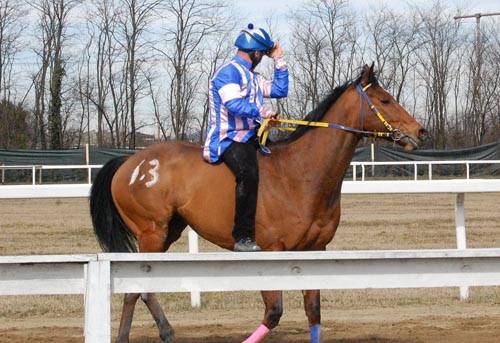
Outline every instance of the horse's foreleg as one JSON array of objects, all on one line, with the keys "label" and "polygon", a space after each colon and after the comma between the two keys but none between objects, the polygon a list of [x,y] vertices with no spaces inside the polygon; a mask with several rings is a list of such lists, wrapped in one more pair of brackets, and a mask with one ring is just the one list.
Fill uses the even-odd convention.
[{"label": "horse's foreleg", "polygon": [[116,343],[129,343],[129,337],[134,310],[136,302],[140,295],[139,293],[129,293],[124,295],[124,299],[122,313],[117,340]]},{"label": "horse's foreleg", "polygon": [[283,312],[282,295],[282,291],[261,291],[262,297],[265,304],[265,311],[264,318],[261,325],[257,329],[251,336],[246,339],[243,343],[256,343],[261,342],[271,329],[275,328],[278,324]]},{"label": "horse's foreleg", "polygon": [[321,328],[320,324],[321,320],[320,291],[318,290],[303,290],[304,304],[304,308],[308,319],[310,330],[311,343],[321,343]]}]

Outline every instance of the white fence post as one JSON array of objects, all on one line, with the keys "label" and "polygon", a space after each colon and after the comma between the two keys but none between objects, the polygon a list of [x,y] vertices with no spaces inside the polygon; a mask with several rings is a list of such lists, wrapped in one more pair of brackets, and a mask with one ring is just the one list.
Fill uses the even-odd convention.
[{"label": "white fence post", "polygon": [[[374,162],[375,160],[375,150],[374,143],[371,143],[371,161]],[[374,177],[375,175],[375,166],[373,163],[371,166],[371,176]]]},{"label": "white fence post", "polygon": [[85,144],[85,158],[86,164],[88,167],[87,172],[88,184],[90,184],[92,183],[91,172],[90,162],[89,147],[89,143]]},{"label": "white fence post", "polygon": [[111,288],[110,261],[104,261],[98,260],[96,261],[89,261],[87,269],[87,274],[85,300],[85,343],[111,343]]},{"label": "white fence post", "polygon": [[[464,207],[464,193],[456,193],[455,210],[456,235],[457,245],[457,249],[467,249],[466,238],[465,220]],[[469,287],[462,286],[464,287],[460,287],[460,300],[467,300],[469,297]]]},{"label": "white fence post", "polygon": [[[198,234],[190,227],[189,227],[188,238],[189,249],[189,253],[199,253]],[[192,308],[200,308],[201,306],[201,293],[198,291],[191,291],[191,304]]]}]

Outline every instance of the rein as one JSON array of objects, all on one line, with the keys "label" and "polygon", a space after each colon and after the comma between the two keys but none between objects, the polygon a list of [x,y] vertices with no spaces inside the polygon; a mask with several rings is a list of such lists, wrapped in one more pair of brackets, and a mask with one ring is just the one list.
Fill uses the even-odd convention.
[{"label": "rein", "polygon": [[[276,126],[276,124],[284,124],[300,126],[307,126],[337,129],[356,134],[360,134],[365,137],[376,137],[389,138],[396,142],[405,137],[405,136],[398,128],[394,129],[388,122],[381,113],[374,105],[366,93],[366,89],[373,85],[371,83],[363,87],[357,82],[356,88],[363,101],[367,102],[370,109],[384,125],[387,131],[383,132],[375,131],[368,131],[334,123],[311,121],[287,119],[274,119],[268,118],[263,120],[257,134],[261,147],[264,147],[269,135],[271,127],[281,130],[288,131],[294,131],[294,128],[284,126]],[[360,109],[361,127],[363,127],[363,111]]]}]

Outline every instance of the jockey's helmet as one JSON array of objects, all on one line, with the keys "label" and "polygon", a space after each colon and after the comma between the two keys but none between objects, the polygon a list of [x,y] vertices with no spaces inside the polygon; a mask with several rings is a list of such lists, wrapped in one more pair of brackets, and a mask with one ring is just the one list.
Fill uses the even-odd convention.
[{"label": "jockey's helmet", "polygon": [[267,54],[274,47],[274,43],[268,33],[264,29],[260,28],[254,28],[253,24],[249,23],[246,29],[242,30],[237,37],[235,42],[235,46],[239,49],[247,52],[254,51],[261,51]]}]

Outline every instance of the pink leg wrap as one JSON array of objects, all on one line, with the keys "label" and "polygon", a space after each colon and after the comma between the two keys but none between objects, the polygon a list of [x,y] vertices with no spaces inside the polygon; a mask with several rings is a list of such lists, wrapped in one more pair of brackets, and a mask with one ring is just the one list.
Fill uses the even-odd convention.
[{"label": "pink leg wrap", "polygon": [[261,342],[262,339],[268,334],[270,330],[263,324],[261,324],[253,334],[244,341],[241,343],[256,343]]}]

